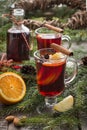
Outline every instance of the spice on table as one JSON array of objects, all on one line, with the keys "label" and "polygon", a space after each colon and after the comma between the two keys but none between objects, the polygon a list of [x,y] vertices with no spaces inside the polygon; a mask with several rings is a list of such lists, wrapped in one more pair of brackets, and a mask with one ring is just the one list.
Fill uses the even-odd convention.
[{"label": "spice on table", "polygon": [[12,122],[14,120],[15,116],[11,115],[8,116],[4,119],[9,122],[8,123]]}]

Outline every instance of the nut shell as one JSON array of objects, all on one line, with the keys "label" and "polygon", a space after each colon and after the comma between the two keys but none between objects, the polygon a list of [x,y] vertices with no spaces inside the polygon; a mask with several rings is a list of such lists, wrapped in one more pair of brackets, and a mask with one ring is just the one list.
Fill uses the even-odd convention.
[{"label": "nut shell", "polygon": [[8,116],[5,118],[6,121],[11,122],[13,121],[15,117],[12,115]]}]

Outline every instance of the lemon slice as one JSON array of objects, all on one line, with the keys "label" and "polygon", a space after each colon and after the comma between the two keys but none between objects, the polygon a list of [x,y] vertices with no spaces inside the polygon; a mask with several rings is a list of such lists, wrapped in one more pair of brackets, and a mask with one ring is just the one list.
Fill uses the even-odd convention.
[{"label": "lemon slice", "polygon": [[74,103],[74,99],[72,95],[69,95],[69,96],[65,98],[61,101],[58,103],[54,105],[53,109],[60,112],[63,112],[67,111],[72,108]]}]

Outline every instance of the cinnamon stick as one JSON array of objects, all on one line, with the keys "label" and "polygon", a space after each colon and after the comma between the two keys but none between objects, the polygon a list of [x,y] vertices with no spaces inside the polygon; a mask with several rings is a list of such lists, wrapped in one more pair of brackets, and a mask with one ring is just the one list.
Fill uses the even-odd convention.
[{"label": "cinnamon stick", "polygon": [[72,52],[60,45],[54,44],[56,43],[52,43],[51,46],[55,51],[62,52],[64,54],[65,54],[69,56],[73,56],[73,52]]},{"label": "cinnamon stick", "polygon": [[58,27],[53,26],[49,24],[44,24],[44,26],[48,28],[57,32],[61,32],[62,34],[63,31],[64,30]]},{"label": "cinnamon stick", "polygon": [[0,61],[2,61],[6,59],[6,53],[3,53],[1,57]]}]

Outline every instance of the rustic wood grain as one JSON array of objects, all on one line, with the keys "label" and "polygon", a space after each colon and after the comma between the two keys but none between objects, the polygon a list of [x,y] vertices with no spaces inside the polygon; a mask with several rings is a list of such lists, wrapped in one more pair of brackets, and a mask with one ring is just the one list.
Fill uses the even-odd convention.
[{"label": "rustic wood grain", "polygon": [[7,126],[8,128],[7,123],[4,119],[0,119],[0,130],[7,130]]},{"label": "rustic wood grain", "polygon": [[20,128],[18,129],[15,127],[13,123],[12,123],[8,125],[8,129],[6,130],[20,130]]},{"label": "rustic wood grain", "polygon": [[7,130],[42,130],[44,128],[36,126],[31,127],[33,126],[20,127],[15,127],[13,123],[9,124],[9,125]]}]

